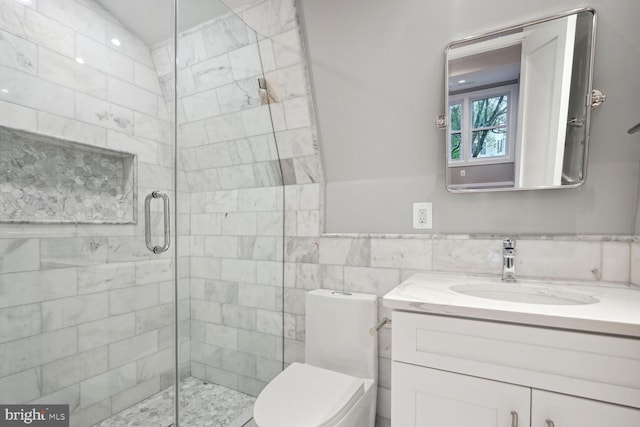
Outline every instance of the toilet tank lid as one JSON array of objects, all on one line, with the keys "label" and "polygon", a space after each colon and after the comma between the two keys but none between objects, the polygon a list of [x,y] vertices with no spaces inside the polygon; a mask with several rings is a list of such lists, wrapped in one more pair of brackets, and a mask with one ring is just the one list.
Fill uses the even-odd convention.
[{"label": "toilet tank lid", "polygon": [[368,301],[377,301],[377,296],[372,294],[358,293],[326,289],[317,289],[308,292],[308,293],[320,296],[334,297],[343,298],[354,299]]}]

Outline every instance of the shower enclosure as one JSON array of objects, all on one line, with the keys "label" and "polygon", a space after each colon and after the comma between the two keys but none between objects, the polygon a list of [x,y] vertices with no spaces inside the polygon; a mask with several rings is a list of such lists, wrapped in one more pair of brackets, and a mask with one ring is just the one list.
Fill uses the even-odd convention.
[{"label": "shower enclosure", "polygon": [[194,0],[0,0],[0,406],[20,405],[25,411],[45,405],[68,404],[70,426],[181,425],[243,425],[250,417],[253,398],[283,367],[283,276],[284,190],[272,115],[278,101],[266,89],[265,74],[277,67],[268,54],[271,41],[253,31],[244,18],[256,15],[260,2],[235,1],[231,10],[222,2]]}]

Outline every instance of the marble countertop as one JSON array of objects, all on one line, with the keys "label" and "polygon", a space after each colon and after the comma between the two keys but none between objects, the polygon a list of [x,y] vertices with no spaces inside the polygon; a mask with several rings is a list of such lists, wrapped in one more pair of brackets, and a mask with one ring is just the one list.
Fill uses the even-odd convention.
[{"label": "marble countertop", "polygon": [[[505,322],[627,336],[640,338],[640,288],[631,285],[604,283],[540,280],[519,280],[515,283],[504,283],[496,277],[455,274],[432,273],[430,274],[416,274],[403,282],[384,296],[383,301],[384,306],[391,309]],[[566,297],[587,302],[587,304],[538,304],[521,302],[503,301],[482,297],[466,295],[452,290],[451,287],[464,290],[483,289],[495,289],[510,292],[512,288],[516,299],[521,291],[531,292],[542,298]]]}]

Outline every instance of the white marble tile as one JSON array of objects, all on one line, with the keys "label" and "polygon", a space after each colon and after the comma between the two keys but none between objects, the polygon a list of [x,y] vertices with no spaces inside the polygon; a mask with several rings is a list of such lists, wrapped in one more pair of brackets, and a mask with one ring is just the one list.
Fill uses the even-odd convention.
[{"label": "white marble tile", "polygon": [[12,103],[0,100],[0,125],[13,127],[14,128],[26,130],[35,130],[37,127],[37,111],[34,109],[28,108]]},{"label": "white marble tile", "polygon": [[216,116],[220,114],[221,109],[218,103],[218,97],[217,90],[212,89],[194,94],[189,96],[182,97],[181,101],[185,112],[187,121],[191,122]]},{"label": "white marble tile", "polygon": [[92,10],[84,7],[72,0],[37,0],[38,12],[51,18],[60,23],[70,27],[79,32],[101,43],[105,43],[105,37],[107,21],[102,17]]},{"label": "white marble tile", "polygon": [[43,270],[28,272],[24,272],[5,274],[0,275],[0,308],[45,301],[57,298],[62,298],[75,295],[77,294],[77,276],[75,267],[66,269]]},{"label": "white marble tile", "polygon": [[296,9],[292,0],[269,0],[258,4],[244,11],[242,15],[245,22],[258,32],[261,36],[270,37],[296,27],[296,16],[295,18]]},{"label": "white marble tile", "polygon": [[299,236],[320,236],[321,232],[320,217],[320,212],[315,210],[310,211],[300,211],[296,212],[296,222],[297,220],[296,235]]},{"label": "white marble tile", "polygon": [[172,130],[170,122],[165,121],[158,118],[137,112],[134,112],[135,130],[135,135],[139,137],[166,144],[171,144],[172,138]]},{"label": "white marble tile", "polygon": [[266,72],[273,71],[276,67],[276,63],[274,50],[273,43],[271,39],[264,39],[258,42],[260,51],[260,55],[263,67],[263,71]]},{"label": "white marble tile", "polygon": [[74,113],[74,95],[72,90],[49,82],[44,80],[0,65],[0,79],[2,86],[6,91],[0,92],[0,100],[14,103],[19,105],[68,117],[73,117]]},{"label": "white marble tile", "polygon": [[238,334],[238,347],[240,351],[268,358],[275,358],[276,352],[277,337],[267,334],[244,330],[240,330]]},{"label": "white marble tile", "polygon": [[208,257],[198,257],[192,256],[190,260],[190,264],[191,274],[192,277],[199,277],[207,279],[216,279],[220,277],[221,268],[220,264],[220,260]]},{"label": "white marble tile", "polygon": [[39,45],[50,49],[72,58],[74,54],[74,31],[68,27],[29,8],[25,8],[23,17],[21,17],[19,30],[15,34],[33,42]]},{"label": "white marble tile", "polygon": [[[137,36],[120,25],[110,22],[107,25],[106,32],[107,46],[112,50],[127,56],[147,66],[153,66],[153,61],[149,46]],[[116,46],[110,42],[113,39],[118,39],[120,42],[120,46]]]},{"label": "white marble tile", "polygon": [[205,252],[206,256],[220,258],[236,258],[238,249],[237,237],[233,236],[207,236],[205,242]]},{"label": "white marble tile", "polygon": [[89,95],[105,99],[107,98],[107,79],[105,74],[93,68],[79,63],[72,58],[67,57],[46,49],[40,48],[39,53],[39,60],[38,75],[43,79],[71,88]]},{"label": "white marble tile", "polygon": [[230,155],[228,144],[225,142],[203,145],[192,149],[196,157],[197,164],[199,169],[206,169],[215,168],[232,165],[231,154]]},{"label": "white marble tile", "polygon": [[43,329],[47,331],[63,328],[107,317],[109,310],[108,294],[106,292],[98,293],[43,302],[42,309]]},{"label": "white marble tile", "polygon": [[210,323],[205,323],[205,342],[230,349],[237,350],[238,346],[238,330],[239,329],[222,325]]},{"label": "white marble tile", "polygon": [[276,137],[281,158],[292,158],[316,154],[317,149],[316,144],[312,130],[309,127],[284,131],[276,133]]},{"label": "white marble tile", "polygon": [[191,229],[193,234],[198,235],[216,235],[221,233],[221,222],[222,220],[220,214],[210,213],[205,213],[203,214],[191,214]]},{"label": "white marble tile", "polygon": [[282,68],[301,63],[302,59],[301,42],[299,32],[299,28],[295,28],[293,29],[276,35],[272,38],[276,64],[278,68]]},{"label": "white marble tile", "polygon": [[317,156],[313,155],[313,156],[300,157],[292,159],[295,178],[295,182],[298,184],[319,183],[324,181],[321,159]]},{"label": "white marble tile", "polygon": [[151,116],[157,116],[158,112],[157,95],[152,92],[142,89],[137,86],[114,77],[108,77],[108,100],[114,103]]},{"label": "white marble tile", "polygon": [[159,300],[158,289],[157,284],[150,284],[128,288],[112,290],[109,292],[110,314],[113,315],[126,313],[157,305]]},{"label": "white marble tile", "polygon": [[142,64],[138,62],[134,62],[134,84],[139,87],[145,89],[158,95],[163,95],[159,84],[158,75],[155,69],[147,65]]},{"label": "white marble tile", "polygon": [[108,148],[123,152],[135,154],[138,156],[138,161],[148,163],[155,164],[159,164],[159,147],[157,142],[133,136],[127,133],[111,130],[107,130],[106,141],[106,145]]},{"label": "white marble tile", "polygon": [[168,44],[163,44],[151,50],[151,54],[157,75],[161,77],[171,75],[173,70],[173,63],[172,56],[170,52],[170,48]]},{"label": "white marble tile", "polygon": [[257,265],[256,276],[256,283],[261,284],[275,286],[282,286],[283,280],[283,270],[281,262],[269,261],[258,261],[256,265]]},{"label": "white marble tile", "polygon": [[228,55],[233,75],[236,80],[240,80],[253,77],[258,77],[262,75],[262,67],[259,50],[257,44],[250,44],[238,49],[230,51]]},{"label": "white marble tile", "polygon": [[631,245],[627,242],[602,242],[602,265],[601,280],[606,281],[628,283],[630,282],[630,276],[631,266],[630,262],[631,252]]},{"label": "white marble tile", "polygon": [[216,212],[221,213],[236,212],[238,211],[239,195],[239,190],[232,190],[230,191],[218,191],[205,193],[205,211],[208,213],[214,213]]},{"label": "white marble tile", "polygon": [[250,149],[252,153],[253,159],[255,162],[272,160],[278,160],[279,158],[277,153],[275,139],[274,135],[269,133],[269,134],[255,136],[248,138]]},{"label": "white marble tile", "polygon": [[152,378],[157,377],[164,373],[172,374],[174,352],[173,348],[168,348],[140,359],[136,361],[137,381],[140,382],[146,381]]},{"label": "white marble tile", "polygon": [[415,269],[430,270],[432,266],[432,240],[426,239],[374,239],[371,239],[371,267],[386,267],[408,269]]},{"label": "white marble tile", "polygon": [[246,135],[244,124],[242,117],[242,113],[232,113],[210,118],[205,121],[206,131],[210,142],[222,142],[242,138]]},{"label": "white marble tile", "polygon": [[599,280],[601,274],[600,270],[601,264],[601,242],[525,240],[517,241],[516,272],[519,276],[561,279],[588,280]]},{"label": "white marble tile", "polygon": [[0,239],[0,274],[14,272],[38,270],[40,266],[39,239]]},{"label": "white marble tile", "polygon": [[400,273],[398,269],[359,267],[344,267],[344,287],[345,291],[368,293],[380,296],[385,294],[400,283]]},{"label": "white marble tile", "polygon": [[211,301],[197,300],[195,299],[191,301],[191,315],[192,319],[201,320],[205,322],[217,323],[221,323],[221,305],[219,302]]},{"label": "white marble tile", "polygon": [[6,66],[27,73],[36,74],[38,65],[37,46],[33,43],[27,41],[8,32],[0,30],[0,65]]},{"label": "white marble tile", "polygon": [[256,283],[256,262],[249,260],[241,260],[223,259],[221,262],[221,278],[228,281],[250,283]]},{"label": "white marble tile", "polygon": [[171,258],[164,258],[166,259],[161,259],[141,261],[135,263],[135,280],[137,285],[147,284],[172,280],[173,272],[173,263]]},{"label": "white marble tile", "polygon": [[38,123],[37,127],[39,132],[53,136],[80,142],[95,146],[103,147],[107,147],[107,130],[102,127],[93,125],[79,121],[40,111],[37,115]]},{"label": "white marble tile", "polygon": [[102,347],[120,340],[131,337],[135,334],[135,313],[127,313],[119,316],[111,316],[107,318],[79,325],[78,330],[78,350],[82,352],[98,347]]},{"label": "white marble tile", "polygon": [[255,309],[250,307],[242,307],[238,305],[228,304],[222,304],[222,324],[239,328],[256,330],[256,318]]},{"label": "white marble tile", "polygon": [[259,235],[282,236],[284,228],[283,226],[284,218],[282,212],[261,212],[257,214],[257,225],[256,234]]},{"label": "white marble tile", "polygon": [[301,237],[287,237],[285,240],[285,260],[290,262],[319,263],[319,239],[315,238]]},{"label": "white marble tile", "polygon": [[316,210],[320,208],[320,191],[321,189],[319,184],[307,184],[303,185],[289,185],[285,187],[285,210]]},{"label": "white marble tile", "polygon": [[268,134],[273,132],[273,128],[268,106],[261,106],[257,108],[253,108],[242,111],[242,118],[244,125],[246,137]]},{"label": "white marble tile", "polygon": [[232,66],[235,64],[230,64],[228,55],[222,55],[204,61],[194,65],[189,70],[193,80],[193,89],[197,92],[217,88],[230,83],[234,81],[235,69],[232,74]]},{"label": "white marble tile", "polygon": [[356,239],[342,238],[320,238],[319,259],[320,264],[346,265],[357,266],[369,266],[371,257],[371,239],[365,238]]},{"label": "white marble tile", "polygon": [[77,352],[77,337],[75,328],[67,328],[30,337],[12,341],[7,343],[0,344],[0,377],[15,373],[47,363],[73,354]]},{"label": "white marble tile", "polygon": [[[253,79],[246,80],[237,80],[230,84],[216,88],[218,102],[220,107],[220,112],[224,114],[253,108],[260,105],[260,101],[257,80]],[[249,129],[245,120],[245,128]]]},{"label": "white marble tile", "polygon": [[442,271],[500,275],[502,270],[502,245],[501,240],[493,240],[473,239],[467,240],[445,239],[437,239],[433,241],[433,270]]},{"label": "white marble tile", "polygon": [[108,254],[108,240],[106,237],[94,236],[88,237],[66,238],[45,238],[40,240],[40,260],[42,268],[57,268],[63,266],[70,266],[96,264],[100,264],[106,262]]},{"label": "white marble tile", "polygon": [[108,264],[101,264],[82,267],[78,267],[78,293],[83,294],[106,291],[112,289],[127,287],[135,283],[135,263],[110,263]]},{"label": "white marble tile", "polygon": [[83,381],[80,383],[81,403],[81,408],[86,408],[112,396],[113,395],[132,387],[136,384],[136,367],[135,363],[128,364]]},{"label": "white marble tile", "polygon": [[42,329],[40,305],[36,304],[30,304],[0,309],[0,343],[11,341],[15,339],[32,336],[41,333]]},{"label": "white marble tile", "polygon": [[92,124],[128,133],[133,133],[134,129],[134,116],[132,110],[116,105],[100,99],[76,92],[76,118],[82,121]]},{"label": "white marble tile", "polygon": [[205,48],[209,57],[214,57],[238,48],[251,42],[255,42],[255,35],[252,34],[243,21],[234,15],[231,15],[225,18],[216,20],[203,26],[202,31],[205,44]]},{"label": "white marble tile", "polygon": [[88,351],[79,353],[69,357],[51,362],[42,366],[42,394],[49,394],[71,385],[78,383],[83,380],[107,371],[109,366],[107,349],[104,347]]},{"label": "white marble tile", "polygon": [[229,190],[232,189],[249,188],[256,187],[256,177],[252,165],[240,165],[236,166],[222,167],[216,170],[219,180],[220,188]]},{"label": "white marble tile", "polygon": [[239,211],[252,211],[256,212],[261,211],[277,211],[283,203],[279,202],[283,196],[280,189],[276,187],[263,187],[265,188],[245,189],[238,190],[238,203]]},{"label": "white marble tile", "polygon": [[76,34],[75,55],[67,55],[73,58],[82,58],[85,64],[111,75],[129,82],[134,82],[134,68],[132,59],[115,51],[80,34]]},{"label": "white marble tile", "polygon": [[110,369],[124,365],[152,354],[158,351],[158,331],[154,330],[143,334],[134,336],[108,345],[109,361],[109,365]]},{"label": "white marble tile", "polygon": [[222,234],[227,235],[256,235],[257,219],[255,213],[230,213],[222,218]]},{"label": "white marble tile", "polygon": [[208,57],[202,32],[200,30],[186,34],[181,34],[178,39],[178,68],[181,69],[203,61],[204,60],[208,59]]},{"label": "white marble tile", "polygon": [[30,369],[11,375],[0,377],[0,400],[5,404],[23,404],[39,397],[41,384],[40,381],[40,369]]},{"label": "white marble tile", "polygon": [[292,129],[312,126],[311,118],[310,105],[309,99],[306,95],[302,97],[287,100],[282,103],[284,110],[287,128]]},{"label": "white marble tile", "polygon": [[283,68],[266,73],[266,78],[269,83],[272,95],[276,100],[281,101],[292,98],[295,98],[308,95],[308,85],[306,72],[303,66],[301,64]]}]

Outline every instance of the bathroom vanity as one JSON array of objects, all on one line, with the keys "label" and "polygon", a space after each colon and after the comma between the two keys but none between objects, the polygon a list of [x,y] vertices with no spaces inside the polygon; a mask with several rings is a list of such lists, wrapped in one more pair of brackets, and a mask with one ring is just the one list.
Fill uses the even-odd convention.
[{"label": "bathroom vanity", "polygon": [[392,382],[392,426],[503,427],[640,427],[640,289],[612,284],[560,283],[545,281],[520,281],[516,283],[503,283],[497,278],[435,274],[418,274],[405,281],[384,297],[384,306],[393,309]]}]

